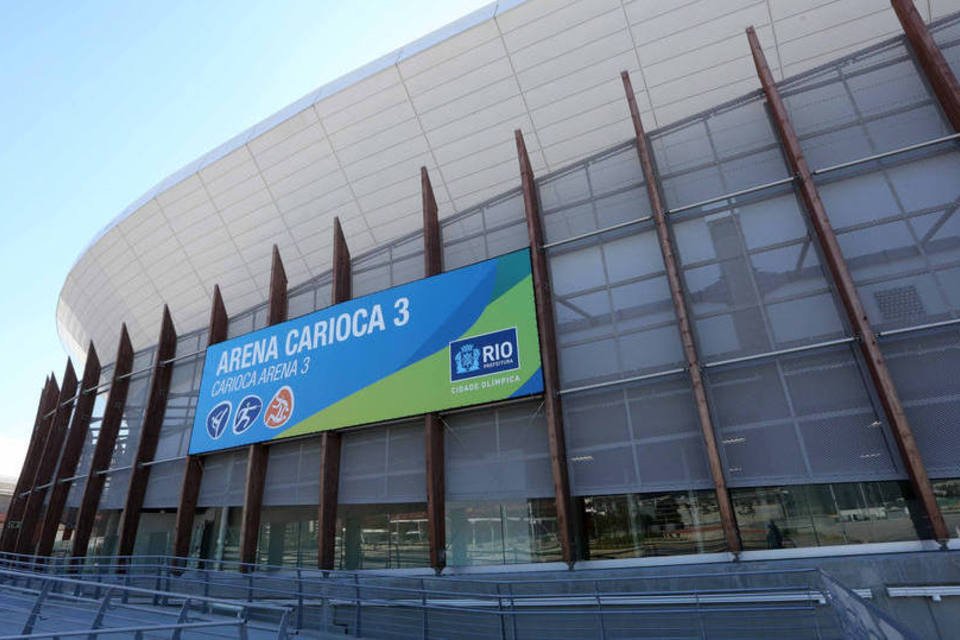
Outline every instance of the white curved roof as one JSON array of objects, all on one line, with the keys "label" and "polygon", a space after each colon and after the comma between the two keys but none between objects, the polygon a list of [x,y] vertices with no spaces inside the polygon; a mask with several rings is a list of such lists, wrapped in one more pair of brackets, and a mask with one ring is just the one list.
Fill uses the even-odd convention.
[{"label": "white curved roof", "polygon": [[[156,342],[163,303],[169,304],[179,333],[206,325],[213,285],[219,282],[230,314],[266,300],[272,244],[279,245],[291,286],[330,269],[333,216],[340,216],[352,252],[358,253],[416,229],[421,224],[419,167],[428,166],[442,216],[449,215],[516,186],[519,180],[512,130],[522,128],[536,173],[549,172],[633,136],[618,72],[630,70],[645,124],[651,130],[758,88],[744,30],[754,24],[778,80],[901,31],[890,4],[873,0],[742,0],[657,3],[646,0],[512,0],[494,3],[317,90],[217,148],[158,184],[114,219],[88,246],[66,277],[57,306],[57,326],[62,343],[79,358],[90,338],[108,358],[126,321],[136,348]],[[917,3],[928,21],[960,8],[960,0]]]}]

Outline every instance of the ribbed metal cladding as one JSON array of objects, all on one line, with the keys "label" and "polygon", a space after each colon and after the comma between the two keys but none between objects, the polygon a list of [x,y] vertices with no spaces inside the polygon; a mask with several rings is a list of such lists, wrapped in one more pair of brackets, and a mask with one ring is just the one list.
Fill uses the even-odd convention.
[{"label": "ribbed metal cladding", "polygon": [[797,188],[803,202],[851,325],[857,334],[866,365],[897,443],[914,491],[922,505],[934,537],[944,545],[949,537],[949,532],[938,505],[917,445],[891,376],[877,342],[877,338],[869,322],[820,197],[787,112],[761,48],[755,30],[750,26],[747,35],[759,78],[787,159],[798,178]]}]

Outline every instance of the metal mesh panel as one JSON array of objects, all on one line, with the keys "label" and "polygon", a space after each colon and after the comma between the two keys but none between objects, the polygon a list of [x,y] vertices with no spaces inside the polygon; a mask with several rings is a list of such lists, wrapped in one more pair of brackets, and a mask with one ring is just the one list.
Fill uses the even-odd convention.
[{"label": "metal mesh panel", "polygon": [[133,359],[131,372],[137,372],[142,371],[152,366],[154,362],[154,357],[156,353],[156,347],[152,346],[136,352]]},{"label": "metal mesh panel", "polygon": [[960,76],[960,15],[955,15],[938,22],[930,26],[930,32],[935,42],[940,48],[952,71],[956,76]]},{"label": "metal mesh panel", "polygon": [[941,148],[927,152],[924,157],[870,164],[820,185],[821,196],[837,233],[838,240],[872,325],[881,330],[910,326],[957,317],[960,312],[960,194],[960,153]]},{"label": "metal mesh panel", "polygon": [[118,509],[122,509],[124,506],[131,473],[130,469],[123,469],[116,471],[107,473],[99,505],[99,510]]},{"label": "metal mesh panel", "polygon": [[551,274],[559,353],[561,386],[565,388],[597,383],[681,366],[683,358],[671,297],[655,232],[648,223],[642,227],[610,232],[548,250],[548,262]]},{"label": "metal mesh panel", "polygon": [[373,504],[426,502],[426,488],[424,446],[424,426],[419,422],[369,428],[348,432],[343,435],[340,467],[339,504]]},{"label": "metal mesh panel", "polygon": [[267,326],[268,306],[265,302],[229,318],[227,334],[228,339],[247,334],[253,331]]},{"label": "metal mesh panel", "polygon": [[903,477],[892,442],[872,402],[855,355],[847,345],[734,365],[707,369],[706,379],[729,484],[733,486],[863,480],[897,479]]},{"label": "metal mesh panel", "polygon": [[206,329],[196,330],[186,334],[178,336],[175,351],[175,357],[181,357],[195,353],[204,349],[207,344],[207,337],[208,333]]},{"label": "metal mesh panel", "polygon": [[499,408],[444,415],[445,430],[446,496],[447,501],[466,500],[480,500],[491,501],[518,498],[553,497],[553,491],[548,442],[544,416],[537,403],[523,403]]},{"label": "metal mesh panel", "polygon": [[83,493],[87,480],[86,474],[78,474],[76,479],[72,481],[68,495],[66,504],[66,508],[79,508],[82,500]]},{"label": "metal mesh panel", "polygon": [[443,244],[444,269],[450,270],[510,252],[528,246],[529,242],[526,230],[522,195],[521,191],[513,191],[449,219],[441,221],[441,233]]},{"label": "metal mesh panel", "polygon": [[882,348],[929,475],[935,478],[954,478],[960,476],[960,376],[960,329],[950,328],[911,333],[882,340]]},{"label": "metal mesh panel", "polygon": [[130,476],[129,466],[133,464],[139,439],[151,375],[149,370],[135,376],[131,379],[121,422],[109,469],[121,469],[108,474],[101,500],[101,509],[122,508]]},{"label": "metal mesh panel", "polygon": [[263,500],[264,506],[285,505],[319,505],[320,460],[322,447],[320,438],[315,437],[289,442],[279,442],[270,446]]},{"label": "metal mesh panel", "polygon": [[649,492],[683,488],[708,488],[712,486],[709,474],[704,446],[688,378],[685,374],[660,379],[621,385],[616,388],[573,393],[563,396],[564,421],[572,494],[577,495],[602,495]]},{"label": "metal mesh panel", "polygon": [[419,279],[424,276],[423,240],[421,233],[417,235],[385,246],[371,253],[353,260],[351,271],[352,275],[352,294],[355,298]]},{"label": "metal mesh panel", "polygon": [[154,460],[163,460],[187,455],[198,397],[203,364],[203,353],[173,363],[167,403]]},{"label": "metal mesh panel", "polygon": [[706,360],[760,353],[841,337],[845,332],[841,314],[794,194],[787,187],[732,207],[709,212],[685,213],[672,220],[672,228],[690,309],[702,356]]},{"label": "metal mesh panel", "polygon": [[185,462],[181,459],[151,465],[143,508],[178,508]]},{"label": "metal mesh panel", "polygon": [[815,168],[841,163],[946,135],[950,132],[908,51],[902,38],[864,51],[781,84],[782,95],[808,161]]},{"label": "metal mesh panel", "polygon": [[545,238],[548,244],[650,215],[649,203],[635,145],[630,143],[553,175],[547,176],[537,182],[538,186]]},{"label": "metal mesh panel", "polygon": [[761,98],[757,95],[735,104],[724,106],[662,131],[650,134],[652,150],[660,173],[662,191],[668,208],[675,208],[788,177],[788,172]]},{"label": "metal mesh panel", "polygon": [[134,376],[130,381],[122,418],[109,468],[114,468],[128,466],[132,464],[135,457],[141,431],[151,377],[151,372],[147,371]]},{"label": "metal mesh panel", "polygon": [[204,471],[198,498],[198,507],[242,506],[244,497],[246,466],[247,468],[247,453],[245,449],[204,456]]}]

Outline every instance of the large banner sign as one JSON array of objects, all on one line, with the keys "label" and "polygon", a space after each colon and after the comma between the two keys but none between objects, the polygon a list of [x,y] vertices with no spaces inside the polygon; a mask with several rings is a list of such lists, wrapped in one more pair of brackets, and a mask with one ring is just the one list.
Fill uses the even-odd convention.
[{"label": "large banner sign", "polygon": [[190,446],[192,454],[453,408],[541,393],[543,387],[529,251],[524,250],[350,301],[208,347]]}]

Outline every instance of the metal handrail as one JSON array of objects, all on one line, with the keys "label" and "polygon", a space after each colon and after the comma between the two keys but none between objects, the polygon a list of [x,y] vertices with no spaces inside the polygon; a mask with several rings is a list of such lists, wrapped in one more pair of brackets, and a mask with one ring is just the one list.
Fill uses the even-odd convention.
[{"label": "metal handrail", "polygon": [[[187,630],[219,627],[224,629],[235,628],[245,631],[246,621],[214,621],[177,623],[162,625],[153,625],[91,629],[67,631],[62,630],[22,635],[6,635],[0,636],[0,640],[22,640],[48,638],[62,638],[86,636],[98,637],[111,634],[130,634],[147,633],[157,631]],[[246,633],[241,633],[240,638],[245,637]]]}]

